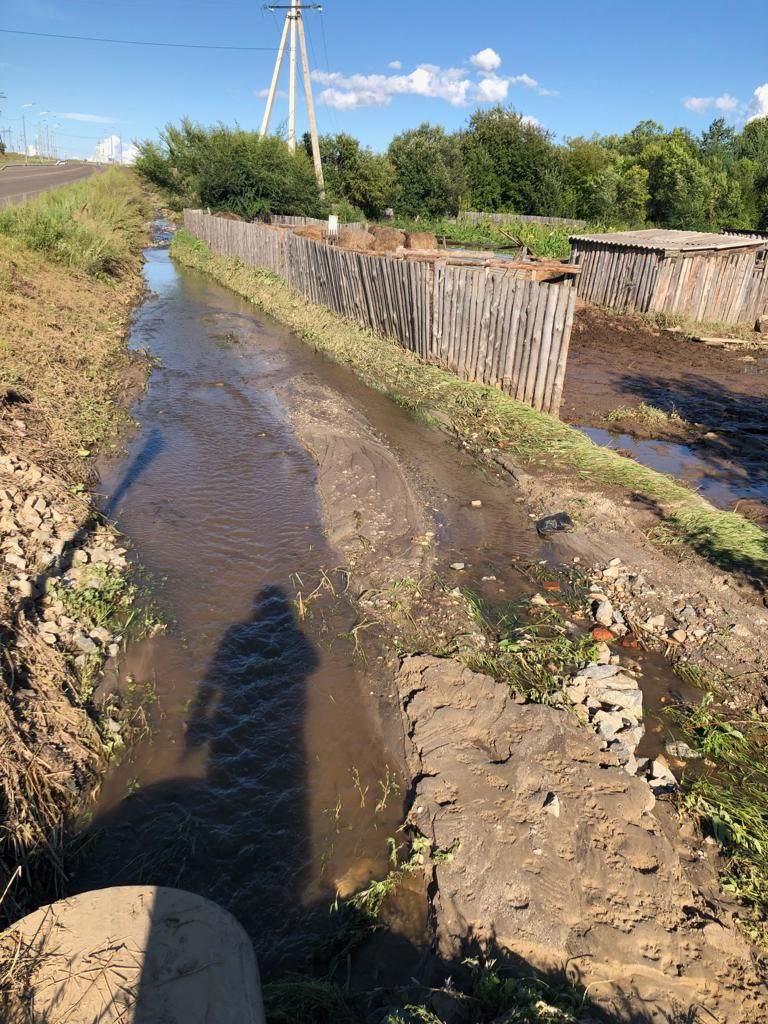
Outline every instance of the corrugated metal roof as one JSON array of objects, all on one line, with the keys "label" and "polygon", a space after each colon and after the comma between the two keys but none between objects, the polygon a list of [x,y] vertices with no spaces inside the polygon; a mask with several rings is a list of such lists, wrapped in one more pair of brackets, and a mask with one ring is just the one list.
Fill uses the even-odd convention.
[{"label": "corrugated metal roof", "polygon": [[663,252],[686,252],[708,250],[723,250],[746,247],[758,248],[766,244],[765,239],[744,235],[727,235],[705,232],[658,229],[644,229],[646,230],[610,232],[592,235],[575,235],[570,237],[571,243],[582,241],[594,243]]}]

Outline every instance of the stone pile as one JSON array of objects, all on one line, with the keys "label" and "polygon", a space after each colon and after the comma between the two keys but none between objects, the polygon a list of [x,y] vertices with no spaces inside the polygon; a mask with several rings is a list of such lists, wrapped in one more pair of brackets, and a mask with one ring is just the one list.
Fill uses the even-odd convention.
[{"label": "stone pile", "polygon": [[[12,454],[0,455],[0,581],[11,603],[20,600],[35,603],[36,613],[27,618],[36,625],[41,639],[49,646],[62,648],[82,657],[100,652],[117,655],[119,640],[103,627],[88,628],[66,614],[62,591],[104,586],[104,569],[124,570],[127,564],[126,549],[117,545],[115,536],[108,528],[99,526],[91,530],[80,529],[76,518],[78,510],[74,500],[58,482],[32,463]],[[21,637],[18,645],[26,643]]]},{"label": "stone pile", "polygon": [[622,638],[642,633],[645,639],[676,648],[694,648],[702,645],[718,631],[711,620],[716,614],[716,610],[704,594],[679,594],[665,611],[660,610],[659,602],[653,600],[657,593],[640,572],[633,571],[618,558],[613,558],[605,566],[592,574],[589,598],[599,637],[606,639],[599,631],[607,629],[613,637]]}]

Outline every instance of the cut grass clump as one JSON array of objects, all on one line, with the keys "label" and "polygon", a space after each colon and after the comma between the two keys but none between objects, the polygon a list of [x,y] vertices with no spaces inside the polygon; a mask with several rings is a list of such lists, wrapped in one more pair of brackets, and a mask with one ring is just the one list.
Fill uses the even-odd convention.
[{"label": "cut grass clump", "polygon": [[691,489],[663,474],[594,443],[581,432],[486,385],[464,381],[444,369],[427,364],[401,346],[304,299],[272,272],[247,266],[237,259],[213,255],[205,244],[181,230],[173,239],[172,254],[180,262],[208,273],[293,329],[310,345],[350,369],[367,385],[388,395],[397,395],[399,403],[429,421],[438,420],[455,434],[463,445],[483,457],[502,450],[519,462],[563,472],[594,488],[617,487],[628,490],[655,507],[667,528],[703,556],[724,567],[764,576],[768,571],[768,534],[737,513],[718,511]]},{"label": "cut grass clump", "polygon": [[562,678],[572,669],[597,657],[595,644],[590,635],[575,634],[557,610],[549,605],[534,603],[527,599],[490,605],[472,591],[466,590],[465,595],[490,644],[488,649],[471,654],[465,660],[468,666],[475,671],[486,673],[507,684],[513,693],[539,703],[562,703]]},{"label": "cut grass clump", "polygon": [[106,279],[119,276],[138,255],[144,223],[149,213],[137,177],[127,169],[113,168],[86,181],[78,182],[41,195],[28,202],[0,209],[0,233],[18,239],[26,248],[45,254],[49,259],[84,271],[95,278]]},{"label": "cut grass clump", "polygon": [[667,412],[660,408],[647,403],[643,402],[636,406],[621,406],[608,411],[605,415],[605,419],[611,423],[619,423],[630,421],[637,423],[651,430],[668,430],[673,427],[677,431],[689,429],[690,424],[674,410]]}]

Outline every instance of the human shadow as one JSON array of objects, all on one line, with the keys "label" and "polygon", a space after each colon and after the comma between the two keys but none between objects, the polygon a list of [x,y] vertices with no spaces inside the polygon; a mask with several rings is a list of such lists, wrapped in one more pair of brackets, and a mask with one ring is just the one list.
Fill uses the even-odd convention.
[{"label": "human shadow", "polygon": [[155,427],[150,432],[140,448],[131,459],[116,487],[112,491],[103,509],[103,513],[108,519],[113,516],[124,496],[162,452],[165,447],[165,443],[162,432],[159,428]]},{"label": "human shadow", "polygon": [[187,716],[185,740],[178,759],[179,776],[137,790],[94,821],[82,836],[73,889],[80,892],[105,886],[147,884],[180,887],[205,897],[232,911],[252,938],[260,959],[272,966],[295,958],[302,944],[301,931],[313,932],[301,903],[311,859],[307,804],[308,782],[303,734],[308,680],[320,661],[315,649],[298,624],[291,601],[282,587],[270,584],[256,594],[250,616],[226,630],[201,679]]}]

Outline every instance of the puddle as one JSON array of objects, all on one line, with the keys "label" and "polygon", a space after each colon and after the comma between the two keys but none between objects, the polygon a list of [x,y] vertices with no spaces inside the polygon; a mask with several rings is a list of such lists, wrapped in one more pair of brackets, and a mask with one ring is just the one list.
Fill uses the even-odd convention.
[{"label": "puddle", "polygon": [[639,440],[628,434],[616,433],[601,428],[579,427],[582,432],[599,445],[629,452],[639,463],[672,476],[690,485],[715,506],[721,508],[731,507],[736,501],[745,499],[768,500],[768,475],[763,471],[755,472],[747,466],[740,466],[722,452],[724,445],[695,449],[687,444],[657,440]]}]

